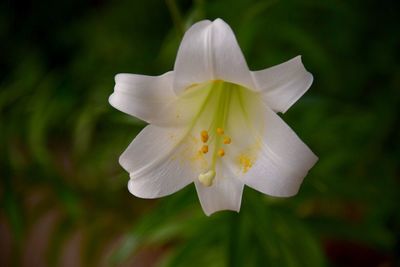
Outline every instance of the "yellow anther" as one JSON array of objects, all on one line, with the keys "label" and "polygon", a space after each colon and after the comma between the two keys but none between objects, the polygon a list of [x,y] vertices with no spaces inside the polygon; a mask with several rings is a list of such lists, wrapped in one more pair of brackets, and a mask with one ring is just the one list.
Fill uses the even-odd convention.
[{"label": "yellow anther", "polygon": [[225,137],[224,138],[223,143],[226,144],[230,144],[231,142],[231,138],[227,136]]},{"label": "yellow anther", "polygon": [[201,152],[205,154],[208,152],[208,145],[203,145],[201,149]]},{"label": "yellow anther", "polygon": [[212,185],[214,179],[216,174],[214,170],[211,170],[205,173],[200,174],[198,177],[199,180],[203,185],[208,187]]},{"label": "yellow anther", "polygon": [[220,157],[222,157],[226,154],[225,153],[224,149],[219,149],[218,152],[217,152]]},{"label": "yellow anther", "polygon": [[202,130],[204,131],[201,131],[201,138],[202,142],[206,143],[208,141],[209,135],[208,137],[208,132],[206,130]]},{"label": "yellow anther", "polygon": [[222,128],[218,128],[216,129],[217,133],[217,134],[222,135],[224,134],[224,130]]},{"label": "yellow anther", "polygon": [[250,159],[246,156],[241,155],[239,159],[240,163],[241,164],[243,168],[243,172],[246,173],[252,166],[253,165]]}]

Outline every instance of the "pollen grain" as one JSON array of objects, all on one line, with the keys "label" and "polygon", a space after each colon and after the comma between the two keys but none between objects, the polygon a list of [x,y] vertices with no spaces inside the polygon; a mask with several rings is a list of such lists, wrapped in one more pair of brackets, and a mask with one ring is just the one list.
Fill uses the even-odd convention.
[{"label": "pollen grain", "polygon": [[201,149],[201,152],[205,154],[208,152],[208,145],[203,145]]},{"label": "pollen grain", "polygon": [[223,140],[223,143],[226,144],[230,144],[231,142],[231,138],[227,136],[225,136]]},{"label": "pollen grain", "polygon": [[222,157],[226,154],[225,153],[224,149],[219,149],[217,153],[218,153],[218,156]]}]

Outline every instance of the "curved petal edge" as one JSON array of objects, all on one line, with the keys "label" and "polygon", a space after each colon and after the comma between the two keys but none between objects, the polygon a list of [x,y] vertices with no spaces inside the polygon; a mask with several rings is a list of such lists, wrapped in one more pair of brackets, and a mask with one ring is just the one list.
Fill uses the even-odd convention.
[{"label": "curved petal edge", "polygon": [[276,112],[280,112],[284,113],[309,89],[313,81],[313,77],[311,73],[306,70],[301,60],[301,56],[298,56],[290,60],[281,64],[259,71],[253,71],[252,73],[257,89],[261,94],[263,101],[272,109]]}]

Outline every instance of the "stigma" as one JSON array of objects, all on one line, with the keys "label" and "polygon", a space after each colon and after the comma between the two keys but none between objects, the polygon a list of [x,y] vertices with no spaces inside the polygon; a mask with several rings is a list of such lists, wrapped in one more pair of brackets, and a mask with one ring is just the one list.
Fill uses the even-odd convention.
[{"label": "stigma", "polygon": [[216,174],[217,173],[213,170],[209,170],[208,172],[200,174],[198,177],[198,179],[204,186],[208,187],[212,185]]}]

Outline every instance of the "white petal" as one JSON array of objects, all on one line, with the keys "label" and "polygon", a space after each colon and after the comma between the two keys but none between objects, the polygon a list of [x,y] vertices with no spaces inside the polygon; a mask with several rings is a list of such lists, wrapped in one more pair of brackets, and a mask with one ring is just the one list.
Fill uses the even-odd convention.
[{"label": "white petal", "polygon": [[230,210],[239,212],[241,204],[242,194],[244,183],[233,176],[221,176],[222,173],[226,174],[230,171],[226,170],[217,170],[217,174],[212,185],[208,187],[204,185],[198,181],[195,181],[196,190],[202,207],[204,212],[208,216],[218,211],[225,210]]},{"label": "white petal", "polygon": [[310,87],[313,81],[313,76],[305,68],[301,60],[301,56],[298,56],[286,62],[276,66],[259,71],[252,72],[256,86],[260,92],[265,103],[276,112],[286,112]]},{"label": "white petal", "polygon": [[256,93],[242,90],[237,94],[232,96],[231,108],[225,133],[233,138],[230,145],[225,147],[225,155],[222,160],[229,166],[231,172],[237,176],[241,181],[257,190],[270,195],[277,196],[290,196],[296,194],[303,179],[307,174],[308,170],[315,164],[317,158],[313,153],[298,137],[280,117],[258,98]]},{"label": "white petal", "polygon": [[120,163],[130,174],[131,179],[128,185],[129,191],[134,195],[143,198],[153,198],[165,196],[174,193],[190,183],[196,178],[199,172],[196,165],[196,161],[191,160],[193,151],[190,150],[195,147],[191,144],[184,142],[186,134],[186,129],[179,129],[165,128],[152,125],[149,125],[136,137],[126,150],[120,157]]},{"label": "white petal", "polygon": [[240,84],[249,88],[254,88],[255,86],[249,69],[232,30],[222,19],[217,19],[212,22],[207,20],[196,23],[186,32],[179,48],[174,68],[175,76],[174,85],[174,89],[177,94],[181,93],[184,89],[195,83],[218,79]]},{"label": "white petal", "polygon": [[[161,109],[157,119],[157,125],[162,126],[171,127],[182,126],[186,126],[192,124],[194,119],[199,115],[203,115],[203,117],[206,112],[211,118],[213,116],[212,111],[208,110],[204,110],[204,105],[209,102],[210,97],[212,100],[213,90],[213,82],[205,82],[191,87],[190,90],[185,90],[181,95]],[[214,97],[214,103],[216,98]]]},{"label": "white petal", "polygon": [[113,94],[109,97],[109,102],[112,106],[121,111],[136,117],[150,123],[156,122],[159,112],[169,103],[175,99],[174,91],[172,90],[173,72],[169,72],[159,76],[150,76],[131,74],[118,74],[115,78],[116,85],[115,85]]},{"label": "white petal", "polygon": [[261,150],[254,165],[244,176],[244,183],[253,188],[268,195],[277,196],[291,196],[297,194],[300,186],[305,176],[318,159],[314,154],[299,138],[293,131],[280,117],[267,107],[265,107],[265,120],[266,129],[262,137]]}]

